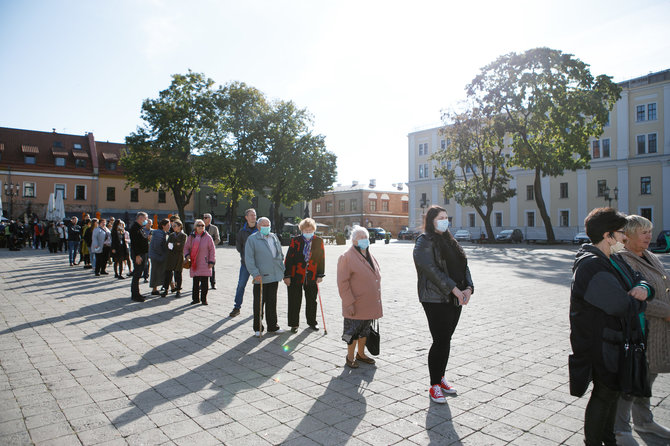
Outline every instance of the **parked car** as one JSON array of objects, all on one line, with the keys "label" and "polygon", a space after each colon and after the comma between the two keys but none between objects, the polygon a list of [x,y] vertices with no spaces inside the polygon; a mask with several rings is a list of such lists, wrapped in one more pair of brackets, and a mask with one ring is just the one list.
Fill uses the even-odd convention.
[{"label": "parked car", "polygon": [[411,230],[409,229],[405,229],[398,232],[397,239],[400,240],[414,240],[422,233],[419,231]]},{"label": "parked car", "polygon": [[375,227],[377,228],[368,228],[368,231],[370,235],[370,238],[373,238],[373,235],[375,240],[384,240],[386,236],[386,232],[383,228],[379,227]]},{"label": "parked car", "polygon": [[574,237],[573,242],[573,244],[578,244],[591,243],[591,241],[587,234],[584,232],[580,232]]},{"label": "parked car", "polygon": [[467,230],[463,229],[457,231],[453,234],[454,238],[458,241],[471,241],[472,239],[471,233]]},{"label": "parked car", "polygon": [[507,230],[502,230],[500,233],[496,235],[496,241],[504,242],[508,242],[519,243],[523,241],[523,232],[519,229],[511,229]]}]

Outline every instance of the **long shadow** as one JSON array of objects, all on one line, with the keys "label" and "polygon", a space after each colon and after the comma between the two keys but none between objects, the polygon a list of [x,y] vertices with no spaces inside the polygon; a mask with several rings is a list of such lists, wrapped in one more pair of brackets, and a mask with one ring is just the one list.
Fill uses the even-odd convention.
[{"label": "long shadow", "polygon": [[[344,367],[340,375],[331,378],[323,394],[317,397],[310,409],[284,441],[289,442],[290,440],[314,442],[320,444],[344,444],[353,436],[367,412],[367,402],[363,392],[373,379],[378,367],[363,364],[359,369]],[[318,430],[314,430],[314,419],[324,419],[330,423],[335,423],[333,427]]]},{"label": "long shadow", "polygon": [[[147,415],[155,408],[170,401],[207,388],[216,392],[200,403],[199,409],[202,414],[211,413],[222,409],[229,405],[237,393],[258,388],[273,377],[292,360],[291,349],[284,350],[281,344],[287,335],[269,335],[260,341],[255,337],[250,337],[241,343],[225,351],[222,355],[179,376],[171,378],[140,393],[132,399],[133,406],[111,422],[118,427],[134,421]],[[220,322],[187,339],[198,339],[198,350],[215,343],[219,338],[235,329],[243,323],[248,323],[249,318],[217,332]],[[179,346],[179,340],[166,343],[147,352],[136,366],[118,372],[119,377],[140,371],[155,362],[147,359],[152,356],[164,356],[166,348]],[[309,335],[306,330],[293,339],[293,343],[299,343]],[[182,352],[176,355],[183,357],[193,353]],[[168,361],[158,358],[159,362]]]},{"label": "long shadow", "polygon": [[425,425],[429,440],[429,445],[462,445],[458,434],[453,428],[451,412],[448,403],[442,404],[431,402],[426,415],[426,421]]}]

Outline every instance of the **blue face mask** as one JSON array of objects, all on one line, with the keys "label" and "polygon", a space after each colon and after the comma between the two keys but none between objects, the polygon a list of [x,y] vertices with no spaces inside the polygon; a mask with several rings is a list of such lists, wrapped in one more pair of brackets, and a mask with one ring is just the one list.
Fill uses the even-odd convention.
[{"label": "blue face mask", "polygon": [[445,220],[438,220],[436,223],[436,229],[441,232],[445,232],[448,230],[449,226],[449,220],[447,219],[443,219]]},{"label": "blue face mask", "polygon": [[301,235],[307,240],[310,240],[314,235],[314,233],[305,232]]},{"label": "blue face mask", "polygon": [[144,220],[142,224],[142,226],[144,226],[148,224],[148,220]]},{"label": "blue face mask", "polygon": [[269,226],[261,226],[260,228],[259,226],[260,233],[265,236],[269,235],[271,230],[271,227]]},{"label": "blue face mask", "polygon": [[366,249],[368,248],[370,243],[368,239],[361,239],[356,243],[358,243],[358,247],[361,249]]}]

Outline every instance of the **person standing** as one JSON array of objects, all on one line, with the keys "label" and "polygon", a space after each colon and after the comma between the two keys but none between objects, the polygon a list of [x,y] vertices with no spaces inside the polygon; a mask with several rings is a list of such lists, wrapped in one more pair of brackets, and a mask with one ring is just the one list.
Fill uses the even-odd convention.
[{"label": "person standing", "polygon": [[168,249],[167,244],[167,232],[169,228],[169,219],[163,219],[158,223],[158,228],[152,231],[149,247],[149,258],[151,263],[150,284],[152,288],[151,295],[159,295],[158,286],[163,284],[164,280]]},{"label": "person standing", "polygon": [[57,253],[58,249],[59,240],[59,236],[57,227],[54,222],[49,222],[48,227],[48,245],[50,253]]},{"label": "person standing", "polygon": [[133,274],[131,282],[131,300],[144,303],[145,299],[139,291],[139,282],[140,278],[144,272],[145,265],[147,260],[148,246],[148,241],[142,228],[148,223],[148,215],[144,212],[138,212],[135,221],[131,226],[129,230],[131,249],[131,257],[134,263]]},{"label": "person standing", "polygon": [[61,220],[58,224],[58,231],[59,239],[58,252],[62,252],[67,249],[67,231],[63,222]]},{"label": "person standing", "polygon": [[444,378],[450,353],[451,339],[459,320],[462,307],[468,304],[474,288],[465,253],[448,230],[449,222],[446,210],[438,206],[431,206],[426,214],[424,226],[424,233],[417,238],[413,253],[414,261],[418,279],[418,295],[428,321],[429,329],[433,340],[428,356],[428,364],[430,379],[429,397],[432,401],[442,404],[447,403],[444,394],[455,394],[456,390]]},{"label": "person standing", "polygon": [[[215,247],[219,245],[220,241],[220,236],[218,227],[214,224],[212,224],[212,215],[206,212],[203,216],[203,220],[205,224],[205,230],[212,238],[214,242]],[[216,290],[215,266],[212,266],[210,279],[211,289]]]},{"label": "person standing", "polygon": [[128,256],[128,250],[129,248],[125,236],[125,224],[123,220],[119,219],[115,221],[112,227],[111,232],[112,249],[111,254],[113,261],[113,266],[116,279],[126,279],[123,275],[123,263]]},{"label": "person standing", "polygon": [[[249,236],[245,246],[245,263],[248,271],[253,280],[253,329],[256,336],[260,336],[264,328],[262,324],[263,305],[265,312],[266,321],[269,333],[283,333],[277,323],[276,302],[277,298],[278,284],[284,277],[284,258],[279,240],[275,234],[271,233],[271,224],[269,218],[263,217],[258,220],[259,231]],[[263,294],[261,303],[261,283]]]},{"label": "person standing", "polygon": [[198,219],[194,222],[195,230],[188,237],[184,249],[184,257],[191,260],[190,276],[193,280],[192,295],[192,304],[202,303],[202,305],[208,305],[207,299],[208,289],[208,280],[215,262],[215,253],[216,249],[212,237],[205,230],[205,225],[203,220]]},{"label": "person standing", "polygon": [[284,281],[287,286],[288,296],[288,324],[294,334],[298,331],[299,323],[299,316],[302,300],[303,288],[305,296],[305,314],[308,326],[315,331],[319,330],[316,317],[318,285],[323,280],[325,268],[325,260],[324,241],[319,237],[315,235],[316,223],[312,218],[302,219],[298,226],[303,234],[292,237],[286,256],[285,265]]},{"label": "person standing", "polygon": [[182,273],[184,257],[184,249],[187,237],[183,230],[183,223],[178,219],[171,222],[172,231],[168,236],[167,243],[168,251],[166,265],[166,270],[164,282],[164,288],[162,297],[166,297],[169,288],[174,276],[175,288],[172,290],[176,292],[175,298],[181,298],[180,292],[182,288]]},{"label": "person standing", "polygon": [[78,220],[77,217],[72,217],[70,225],[67,229],[68,248],[69,262],[70,266],[74,266],[77,253],[81,237],[81,227],[77,224]]},{"label": "person standing", "polygon": [[95,256],[95,276],[105,275],[109,274],[106,272],[107,260],[111,246],[111,232],[106,228],[106,219],[99,219],[97,227],[93,230],[92,237],[92,241],[90,249]]},{"label": "person standing", "polygon": [[246,267],[245,260],[245,247],[248,237],[258,231],[256,223],[257,215],[255,209],[252,208],[245,211],[245,223],[238,233],[236,240],[236,248],[240,255],[240,266],[237,286],[234,303],[234,307],[229,316],[234,317],[240,314],[241,307],[246,286],[248,282],[250,275]]},{"label": "person standing", "polygon": [[347,354],[345,358],[345,365],[351,368],[359,368],[359,361],[372,365],[376,361],[365,354],[365,346],[370,330],[372,321],[383,316],[381,297],[381,276],[378,263],[369,251],[369,232],[363,227],[355,226],[351,234],[352,246],[339,257],[337,268],[337,279],[338,289],[342,302],[342,314],[344,319],[342,340],[347,343]]}]

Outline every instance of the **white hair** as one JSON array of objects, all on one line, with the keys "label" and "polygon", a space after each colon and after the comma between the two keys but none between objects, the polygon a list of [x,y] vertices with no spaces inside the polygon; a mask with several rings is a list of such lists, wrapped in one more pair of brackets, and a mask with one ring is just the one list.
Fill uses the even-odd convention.
[{"label": "white hair", "polygon": [[271,223],[269,219],[270,218],[264,217],[262,217],[257,220],[257,222],[260,227],[261,222],[266,221],[271,224]]},{"label": "white hair", "polygon": [[351,240],[357,240],[365,238],[369,238],[369,233],[367,229],[361,226],[357,225],[353,227],[351,234]]}]

